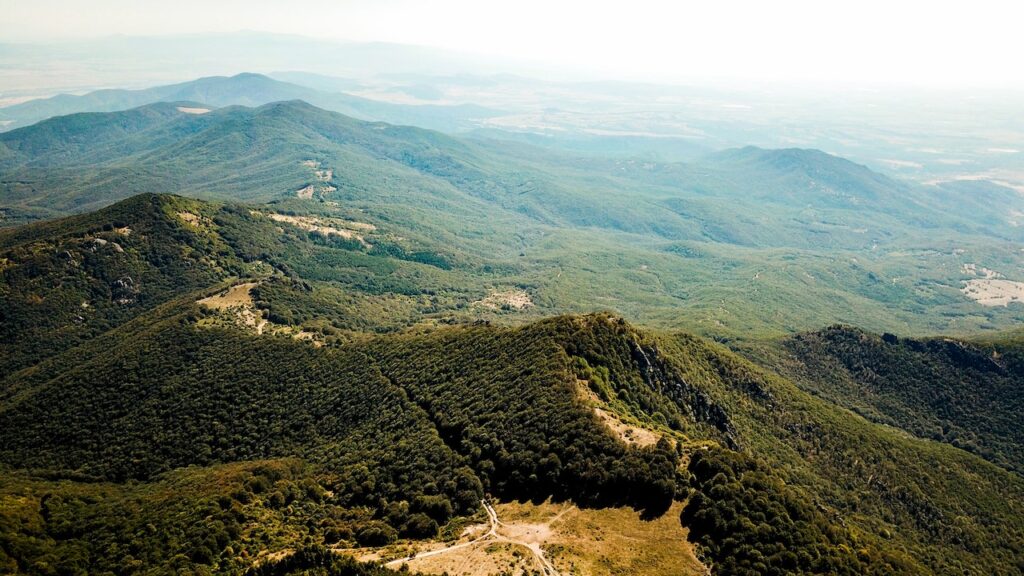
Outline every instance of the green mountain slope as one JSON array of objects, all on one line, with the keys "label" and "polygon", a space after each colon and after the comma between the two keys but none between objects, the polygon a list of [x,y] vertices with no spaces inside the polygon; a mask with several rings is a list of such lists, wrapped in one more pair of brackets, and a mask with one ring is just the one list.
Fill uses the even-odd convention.
[{"label": "green mountain slope", "polygon": [[797,335],[785,341],[772,362],[784,369],[783,373],[811,392],[854,411],[868,419],[906,430],[914,435],[952,444],[1019,473],[1024,469],[1021,448],[1024,437],[1018,421],[1024,406],[1024,377],[1021,346],[1011,340],[993,339],[981,345],[953,339],[907,339],[888,334],[879,336],[848,327],[838,326],[821,331]]},{"label": "green mountain slope", "polygon": [[140,196],[96,213],[0,231],[0,350],[5,359],[0,372],[5,375],[46,357],[78,345],[174,297],[204,287],[246,269],[243,261],[231,254],[221,238],[192,228],[176,214],[180,212],[205,216],[208,207],[188,199],[150,196]]},{"label": "green mountain slope", "polygon": [[[64,356],[7,379],[0,422],[7,443],[0,457],[10,466],[72,471],[86,477],[152,479],[173,468],[298,455],[312,464],[334,507],[368,506],[396,531],[408,530],[409,516],[390,514],[387,502],[408,501],[412,510],[433,501],[435,522],[472,510],[484,491],[505,498],[562,496],[583,504],[631,503],[658,515],[672,498],[692,494],[684,520],[721,573],[774,572],[796,568],[813,573],[959,573],[969,566],[991,573],[1013,573],[1021,540],[1024,481],[953,447],[907,438],[849,415],[720,349],[692,337],[647,335],[612,317],[560,318],[520,328],[466,327],[379,338],[333,350],[271,336],[246,336],[235,330],[203,326],[207,313],[184,301],[138,319]],[[616,442],[580,397],[581,380],[615,413],[639,419],[679,442],[638,450]],[[691,459],[689,472],[677,478],[674,463],[680,452]],[[721,533],[716,517],[748,517]],[[778,502],[759,511],[750,501]],[[777,529],[756,529],[758,521]]]},{"label": "green mountain slope", "polygon": [[[718,574],[809,573],[1019,574],[1024,526],[1024,479],[950,443],[912,436],[861,418],[845,409],[845,388],[867,373],[925,375],[900,392],[924,397],[935,378],[961,402],[926,402],[892,393],[863,413],[899,425],[906,414],[892,408],[918,402],[920,422],[946,424],[1011,462],[1017,353],[1005,345],[994,368],[990,351],[933,341],[889,343],[842,329],[790,341],[786,356],[761,355],[761,368],[718,345],[687,334],[646,332],[613,315],[563,316],[510,326],[466,321],[502,315],[467,303],[487,273],[480,263],[425,261],[380,231],[337,218],[328,223],[349,233],[335,239],[271,217],[287,205],[245,206],[147,194],[86,215],[4,231],[5,357],[10,359],[0,382],[0,478],[0,561],[23,572],[72,571],[203,569],[226,573],[253,566],[252,558],[312,545],[374,546],[459,532],[487,493],[504,500],[568,499],[580,506],[630,506],[646,517],[661,516],[675,500],[684,502],[681,518],[706,565]],[[653,436],[647,444],[623,441],[622,425]],[[836,389],[815,397],[805,390],[814,383]],[[854,358],[844,371],[835,358]]]},{"label": "green mountain slope", "polygon": [[283,328],[314,330],[323,337],[346,339],[362,331],[392,331],[420,322],[433,315],[450,317],[486,295],[489,276],[478,264],[457,259],[450,250],[432,251],[433,243],[398,237],[391,225],[378,229],[368,223],[333,217],[315,221],[332,230],[328,233],[311,230],[304,219],[266,207],[213,204],[168,195],[140,195],[94,213],[0,231],[0,330],[4,336],[1,348],[7,361],[0,371],[4,375],[83,343],[181,294],[216,285],[229,277],[253,277],[262,281],[253,291],[257,315]]},{"label": "green mountain slope", "polygon": [[0,136],[6,152],[3,198],[6,205],[69,210],[96,207],[137,191],[179,192],[224,198],[265,200],[295,196],[342,202],[387,194],[400,194],[406,203],[415,202],[426,187],[431,202],[462,202],[467,195],[489,204],[487,209],[511,210],[547,223],[602,228],[674,239],[702,239],[748,246],[812,247],[826,239],[834,246],[860,248],[899,238],[910,239],[931,228],[977,232],[983,229],[963,216],[931,208],[924,192],[891,180],[845,160],[816,151],[744,149],[717,154],[698,164],[643,164],[630,161],[573,160],[508,142],[460,140],[421,130],[364,123],[299,102],[281,102],[250,109],[231,107],[200,115],[183,113],[174,104],[155,104],[126,112],[60,117]]},{"label": "green mountain slope", "polygon": [[[534,305],[519,316],[611,309],[641,323],[729,336],[804,331],[841,321],[877,331],[930,333],[971,332],[1011,325],[1024,317],[1020,304],[997,308],[973,301],[961,288],[985,267],[1012,282],[1024,281],[1019,275],[1021,228],[997,220],[992,211],[951,210],[951,189],[912,186],[877,175],[856,164],[815,151],[741,149],[687,164],[567,157],[515,143],[458,138],[420,129],[362,122],[300,102],[280,102],[255,108],[229,107],[198,115],[181,112],[177,104],[162,103],[124,112],[64,116],[0,135],[0,223],[13,224],[29,219],[94,209],[139,192],[170,192],[209,199],[274,203],[270,210],[298,217],[341,219],[375,226],[380,232],[374,250],[443,265],[457,272],[444,285],[464,291],[463,304],[483,301],[491,293],[525,292]],[[323,259],[315,266],[305,265],[307,279],[337,280]],[[1014,211],[1013,198],[1002,192],[996,198]]]}]

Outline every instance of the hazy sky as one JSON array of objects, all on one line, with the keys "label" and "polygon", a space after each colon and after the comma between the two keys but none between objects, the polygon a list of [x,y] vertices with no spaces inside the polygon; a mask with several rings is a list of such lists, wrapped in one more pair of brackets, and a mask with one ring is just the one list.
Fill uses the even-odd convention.
[{"label": "hazy sky", "polygon": [[1020,60],[1024,52],[1024,11],[1013,1],[969,0],[859,0],[704,0],[697,2],[632,0],[623,2],[536,0],[497,1],[441,0],[294,0],[282,3],[265,0],[0,0],[0,41],[42,41],[121,34],[143,35],[261,30],[344,40],[373,40],[433,46],[570,67],[576,70],[624,79],[673,80],[707,77],[783,80],[813,80],[957,86],[1024,86]]}]

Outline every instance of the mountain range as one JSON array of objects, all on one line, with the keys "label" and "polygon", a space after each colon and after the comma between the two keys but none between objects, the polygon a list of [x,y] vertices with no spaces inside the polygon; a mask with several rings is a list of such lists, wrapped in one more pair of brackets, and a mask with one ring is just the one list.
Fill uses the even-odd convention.
[{"label": "mountain range", "polygon": [[332,90],[325,91],[275,79],[260,74],[242,73],[230,77],[218,76],[206,77],[191,81],[138,90],[112,89],[99,90],[80,95],[62,94],[0,108],[0,127],[7,130],[29,125],[56,116],[85,112],[116,112],[159,102],[198,102],[215,107],[235,105],[256,106],[278,101],[303,100],[319,107],[363,119],[385,121],[397,124],[409,124],[443,130],[469,129],[473,119],[483,119],[496,114],[494,110],[472,105],[402,105],[361,98]]},{"label": "mountain range", "polygon": [[[3,234],[5,364],[0,419],[4,442],[3,502],[11,521],[0,540],[8,565],[33,573],[43,562],[60,570],[125,570],[133,564],[168,569],[183,562],[224,571],[246,568],[245,559],[313,540],[374,546],[432,535],[453,517],[472,513],[485,493],[502,499],[569,500],[582,508],[626,505],[655,518],[684,498],[681,521],[701,550],[699,559],[718,573],[950,573],[968,568],[1003,574],[1019,569],[1024,489],[1011,414],[1020,409],[1021,348],[1014,338],[981,342],[904,340],[836,329],[736,352],[689,334],[643,330],[614,315],[565,316],[519,325],[432,325],[388,335],[369,336],[350,313],[376,306],[309,277],[296,255],[308,251],[337,259],[351,248],[325,246],[307,235],[274,231],[275,222],[245,206],[212,204],[173,196],[142,195],[91,214],[11,229]],[[931,385],[933,374],[909,367],[902,384],[865,409],[857,387],[898,381],[866,372],[902,369],[902,355],[951,374],[949,393],[972,399],[990,415],[936,412],[914,396],[916,387]],[[956,374],[1002,374],[1007,387],[992,389],[962,381]],[[171,485],[178,501],[173,517],[157,495]],[[136,540],[146,521],[171,539]],[[586,559],[554,555],[555,566]],[[846,405],[888,425],[875,424],[847,410]],[[927,434],[930,420],[951,434]]]},{"label": "mountain range", "polygon": [[[119,112],[72,114],[0,134],[0,206],[7,225],[94,209],[138,193],[179,193],[206,199],[274,202],[280,211],[309,218],[339,218],[371,224],[407,251],[436,254],[453,266],[455,291],[516,288],[531,294],[536,315],[584,309],[612,309],[649,324],[668,325],[682,321],[692,330],[729,335],[813,329],[837,320],[879,331],[954,332],[1013,324],[1021,318],[1017,306],[1004,309],[976,303],[962,289],[966,282],[986,283],[982,269],[1015,283],[1015,247],[1022,234],[1008,215],[1024,207],[1019,197],[993,185],[970,190],[981,210],[950,210],[962,187],[923,187],[887,178],[855,163],[814,150],[745,148],[718,153],[687,164],[575,157],[502,140],[457,137],[416,128],[360,121],[297,100],[253,107],[215,107],[197,102],[157,103]],[[607,262],[598,280],[583,258]],[[804,306],[808,285],[817,299]],[[714,298],[699,296],[713,282]]]},{"label": "mountain range", "polygon": [[[974,291],[1017,287],[1021,232],[1007,215],[1024,202],[996,184],[925,186],[885,176],[854,162],[813,149],[740,147],[677,162],[562,152],[513,140],[395,125],[410,110],[243,74],[142,91],[112,91],[25,104],[5,118],[29,124],[0,135],[0,572],[36,574],[364,574],[435,573],[650,574],[1024,574],[1024,458],[1019,420],[1024,364],[1020,301],[994,306]],[[461,108],[423,113],[459,121],[487,110]]]}]

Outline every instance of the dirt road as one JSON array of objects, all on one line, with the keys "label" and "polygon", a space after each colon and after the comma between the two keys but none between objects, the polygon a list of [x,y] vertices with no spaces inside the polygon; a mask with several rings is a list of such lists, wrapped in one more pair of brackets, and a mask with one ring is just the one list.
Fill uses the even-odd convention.
[{"label": "dirt road", "polygon": [[[425,558],[442,554],[465,548],[486,542],[505,542],[527,548],[532,552],[544,576],[562,576],[546,558],[540,544],[536,542],[527,542],[499,532],[499,527],[507,527],[500,520],[496,511],[488,501],[480,501],[488,515],[489,527],[487,532],[471,541],[439,549],[428,551],[411,556],[397,559],[387,562],[386,566],[393,567],[412,561],[418,558]],[[558,514],[551,522],[560,518],[572,508],[569,508]]]}]

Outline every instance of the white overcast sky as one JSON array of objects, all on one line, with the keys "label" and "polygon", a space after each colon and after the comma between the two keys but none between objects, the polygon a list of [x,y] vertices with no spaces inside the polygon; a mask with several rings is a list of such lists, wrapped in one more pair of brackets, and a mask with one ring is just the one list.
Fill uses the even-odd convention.
[{"label": "white overcast sky", "polygon": [[261,0],[0,0],[0,41],[37,42],[118,34],[149,35],[257,30],[353,41],[382,41],[431,46],[562,66],[611,78],[677,81],[705,77],[791,81],[811,80],[973,87],[988,86],[1024,88],[1024,15],[1023,2],[982,0],[859,0],[718,0],[686,1],[432,0],[294,0],[283,2]]}]

